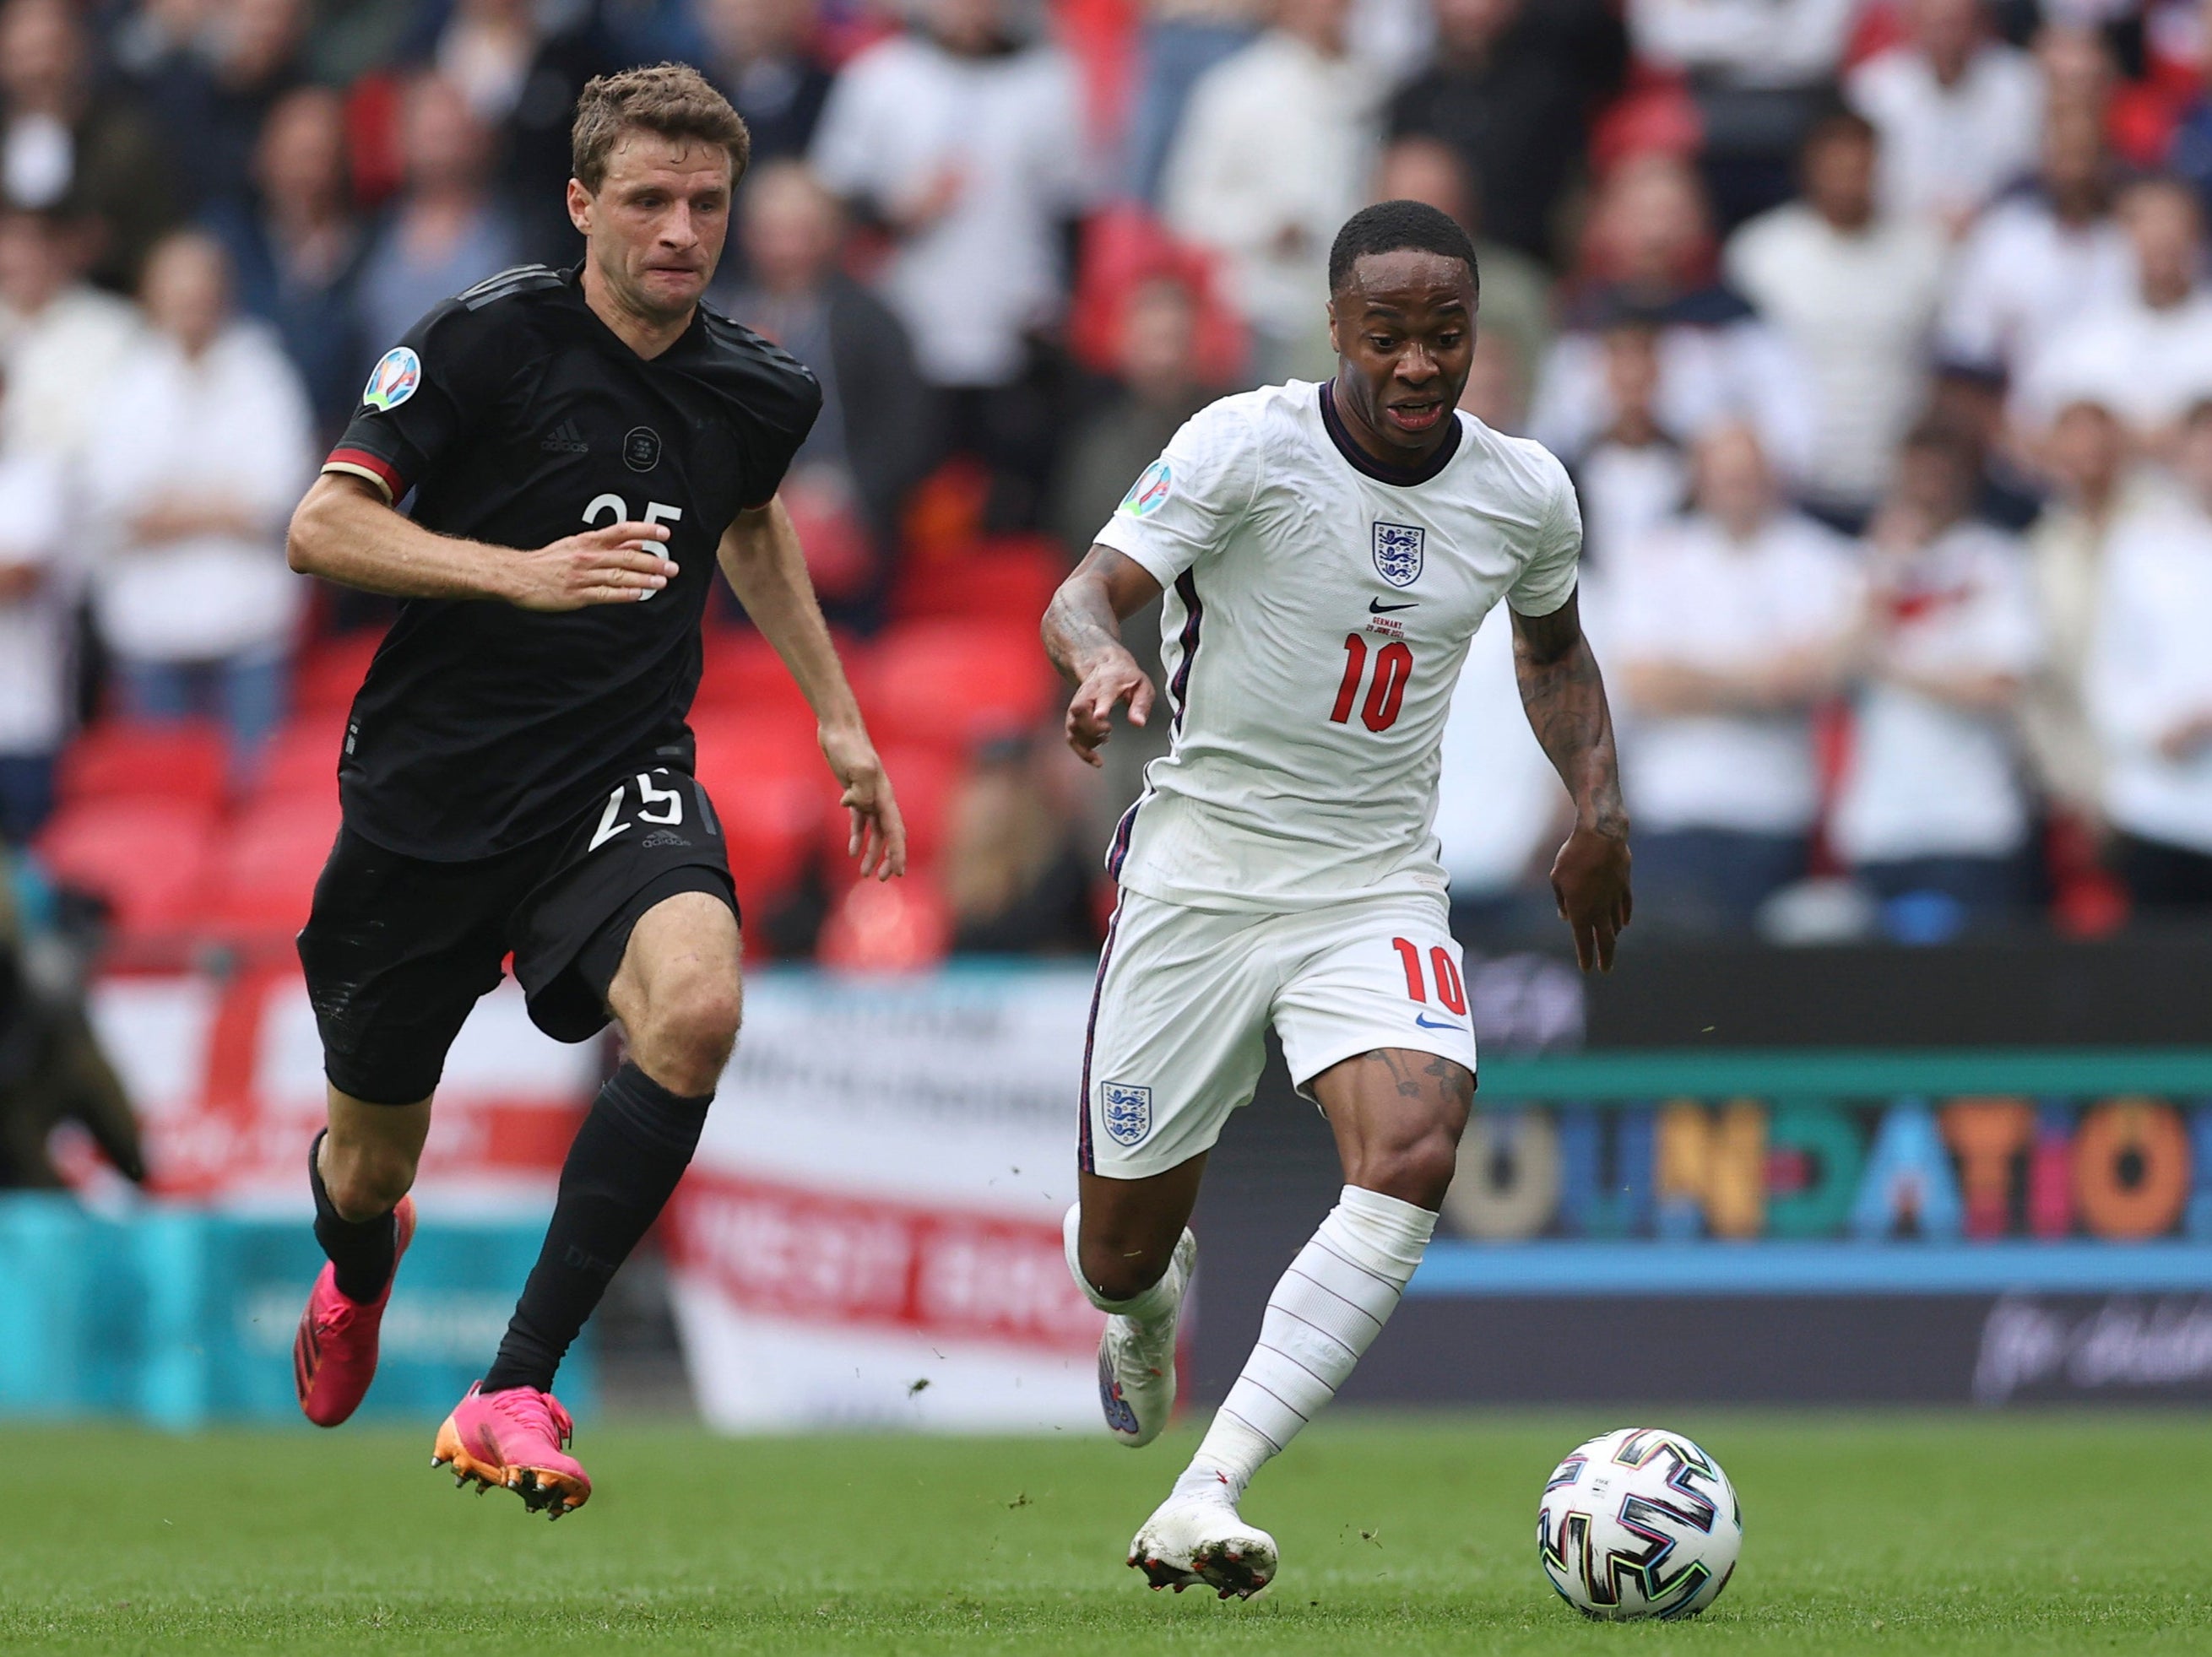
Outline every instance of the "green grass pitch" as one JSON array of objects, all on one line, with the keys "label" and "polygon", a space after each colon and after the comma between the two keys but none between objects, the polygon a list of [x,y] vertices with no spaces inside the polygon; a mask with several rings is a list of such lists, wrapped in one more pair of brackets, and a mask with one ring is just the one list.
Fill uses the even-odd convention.
[{"label": "green grass pitch", "polygon": [[599,1489],[584,1512],[551,1526],[504,1494],[463,1495],[428,1466],[429,1431],[271,1432],[173,1439],[115,1428],[10,1429],[0,1434],[0,1649],[65,1653],[427,1652],[1188,1653],[2030,1653],[2212,1651],[2212,1436],[2198,1417],[1919,1414],[1844,1417],[1666,1410],[1662,1423],[1693,1434],[1723,1462],[1744,1497],[1747,1539],[1739,1574],[1714,1610],[1691,1624],[1588,1625],[1553,1597],[1535,1563],[1533,1517],[1542,1480],[1559,1455],[1619,1412],[1327,1419],[1261,1476],[1246,1509],[1283,1544],[1285,1564],[1273,1593],[1249,1605],[1151,1592],[1121,1563],[1127,1540],[1189,1449],[1188,1434],[1137,1454],[1098,1440],[714,1439],[697,1431],[588,1424],[580,1444]]}]

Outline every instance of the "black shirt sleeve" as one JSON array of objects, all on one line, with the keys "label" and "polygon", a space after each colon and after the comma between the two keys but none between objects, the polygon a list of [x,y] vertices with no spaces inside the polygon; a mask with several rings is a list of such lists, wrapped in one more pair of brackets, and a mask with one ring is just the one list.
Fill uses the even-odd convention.
[{"label": "black shirt sleeve", "polygon": [[425,316],[374,367],[356,411],[322,469],[363,476],[378,485],[392,502],[403,498],[484,416],[517,363],[514,337],[508,331],[503,347],[485,313],[457,300],[444,301]]}]

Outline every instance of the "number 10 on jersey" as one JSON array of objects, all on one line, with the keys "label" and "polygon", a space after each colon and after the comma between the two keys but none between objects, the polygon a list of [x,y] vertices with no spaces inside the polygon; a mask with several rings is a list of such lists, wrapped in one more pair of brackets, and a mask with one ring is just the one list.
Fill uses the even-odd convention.
[{"label": "number 10 on jersey", "polygon": [[1346,664],[1330,718],[1331,723],[1347,724],[1357,702],[1362,723],[1370,731],[1379,732],[1390,728],[1399,717],[1413,663],[1411,648],[1401,640],[1392,640],[1374,652],[1374,670],[1364,703],[1359,703],[1358,694],[1363,679],[1366,679],[1370,650],[1364,635],[1356,631],[1345,637]]}]

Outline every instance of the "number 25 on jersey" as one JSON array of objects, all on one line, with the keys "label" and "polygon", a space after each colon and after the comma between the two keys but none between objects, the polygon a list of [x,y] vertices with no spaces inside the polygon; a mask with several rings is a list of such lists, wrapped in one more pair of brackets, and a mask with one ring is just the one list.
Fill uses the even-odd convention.
[{"label": "number 25 on jersey", "polygon": [[[1330,719],[1331,723],[1347,724],[1357,704],[1361,721],[1369,731],[1378,732],[1389,729],[1398,719],[1413,664],[1412,651],[1403,640],[1392,640],[1374,652],[1371,680],[1368,675],[1370,649],[1364,634],[1355,632],[1346,634],[1345,644],[1346,659]],[[1364,703],[1358,696],[1363,680],[1368,683]]]}]

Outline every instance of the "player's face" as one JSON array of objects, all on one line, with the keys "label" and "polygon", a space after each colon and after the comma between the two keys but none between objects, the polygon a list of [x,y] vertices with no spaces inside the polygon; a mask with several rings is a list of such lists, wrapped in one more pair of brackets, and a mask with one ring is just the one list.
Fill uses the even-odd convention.
[{"label": "player's face", "polygon": [[720,146],[633,129],[619,139],[610,155],[605,176],[596,193],[571,179],[568,199],[572,220],[587,239],[591,260],[599,275],[624,306],[650,318],[684,316],[698,300],[714,273],[727,232],[732,197],[731,159]]},{"label": "player's face", "polygon": [[1336,385],[1339,406],[1385,448],[1417,458],[1431,452],[1441,441],[1472,369],[1477,298],[1470,271],[1462,261],[1418,249],[1364,256],[1330,303],[1332,338],[1340,360]]}]

